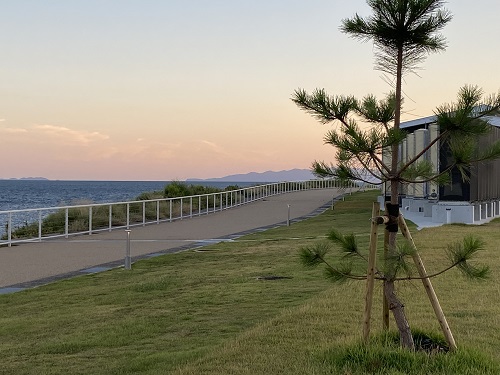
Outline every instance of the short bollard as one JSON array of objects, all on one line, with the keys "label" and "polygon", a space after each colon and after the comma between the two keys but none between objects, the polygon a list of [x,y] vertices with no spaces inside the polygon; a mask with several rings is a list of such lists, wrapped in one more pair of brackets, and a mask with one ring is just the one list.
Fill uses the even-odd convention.
[{"label": "short bollard", "polygon": [[288,206],[287,221],[287,226],[290,226],[290,204],[286,205]]},{"label": "short bollard", "polygon": [[130,238],[130,230],[125,230],[125,231],[127,235],[126,245],[125,264],[125,268],[126,270],[130,270],[131,269],[131,265]]}]

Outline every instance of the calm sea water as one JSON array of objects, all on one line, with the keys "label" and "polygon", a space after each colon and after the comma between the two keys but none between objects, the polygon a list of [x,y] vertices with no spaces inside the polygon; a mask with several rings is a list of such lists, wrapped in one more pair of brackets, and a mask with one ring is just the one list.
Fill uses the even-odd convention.
[{"label": "calm sea water", "polygon": [[[161,190],[171,181],[70,181],[48,180],[0,180],[0,211],[55,207],[80,204],[120,202],[133,200],[142,193]],[[237,185],[241,187],[246,187],[256,184],[245,182],[219,182],[207,181],[193,182],[189,181],[188,184],[202,185],[220,188],[224,188],[229,185]],[[31,222],[35,222],[39,219],[36,213],[18,213],[13,218],[13,226],[16,227]],[[0,236],[4,235],[7,221],[7,214],[0,214]]]},{"label": "calm sea water", "polygon": [[[0,180],[0,211],[38,208],[90,203],[105,203],[134,200],[139,195],[144,192],[162,190],[171,181],[70,181],[48,180]],[[256,184],[245,182],[213,182],[209,181],[191,182],[187,184],[192,184],[223,188],[229,185],[237,185],[241,187],[245,187]]]}]

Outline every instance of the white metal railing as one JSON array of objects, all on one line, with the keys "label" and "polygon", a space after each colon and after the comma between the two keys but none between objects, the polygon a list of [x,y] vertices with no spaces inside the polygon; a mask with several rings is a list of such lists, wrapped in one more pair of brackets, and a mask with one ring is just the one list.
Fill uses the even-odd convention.
[{"label": "white metal railing", "polygon": [[[0,240],[0,246],[10,245],[21,242],[40,241],[47,238],[67,237],[71,235],[88,234],[121,228],[129,229],[130,227],[163,222],[169,222],[208,214],[232,208],[271,196],[290,192],[315,189],[336,188],[351,188],[360,186],[353,183],[342,183],[336,180],[326,179],[305,181],[272,183],[239,189],[207,194],[172,198],[80,205],[5,211],[0,211],[0,222],[4,222],[5,231]],[[16,220],[16,216],[31,217],[30,221]],[[378,186],[365,184],[363,188],[378,188]]]}]

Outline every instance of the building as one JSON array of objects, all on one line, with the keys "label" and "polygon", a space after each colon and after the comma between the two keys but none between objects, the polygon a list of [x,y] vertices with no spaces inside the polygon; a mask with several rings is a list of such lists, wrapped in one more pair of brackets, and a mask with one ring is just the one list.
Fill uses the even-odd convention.
[{"label": "building", "polygon": [[[451,170],[451,183],[440,187],[435,182],[415,183],[402,186],[400,204],[402,210],[420,214],[436,223],[456,223],[479,224],[487,222],[496,217],[500,217],[500,159],[492,161],[474,163],[468,175],[468,179],[464,181],[460,172],[456,167]],[[432,116],[401,123],[400,127],[408,132],[407,136],[400,146],[400,157],[403,161],[412,159],[435,139],[439,133],[439,129],[436,123],[436,116]],[[443,172],[449,167],[451,158],[447,147],[437,142],[421,157],[431,162],[436,172]],[[492,132],[480,139],[480,146],[486,146],[500,139],[500,116],[489,116],[484,118],[492,127]],[[384,155],[384,160],[388,161],[391,155]],[[385,193],[389,191],[389,186],[384,186]]]}]

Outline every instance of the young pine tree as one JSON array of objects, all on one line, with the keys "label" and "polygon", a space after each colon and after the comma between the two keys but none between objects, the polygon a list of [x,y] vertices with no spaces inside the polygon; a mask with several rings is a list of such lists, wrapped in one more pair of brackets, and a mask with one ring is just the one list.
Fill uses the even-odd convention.
[{"label": "young pine tree", "polygon": [[[330,96],[323,90],[317,89],[311,95],[301,89],[295,90],[292,100],[303,110],[313,115],[323,123],[333,122],[340,125],[325,135],[325,142],[335,147],[337,163],[335,167],[324,162],[315,162],[313,166],[316,175],[324,177],[329,176],[347,180],[371,181],[375,178],[390,185],[390,200],[385,207],[390,219],[387,228],[389,233],[388,252],[389,259],[397,259],[399,252],[396,242],[396,235],[398,231],[399,193],[402,184],[434,181],[441,184],[446,182],[451,168],[458,168],[466,178],[468,168],[475,162],[500,157],[500,141],[492,145],[487,149],[477,150],[477,139],[489,131],[487,116],[496,112],[500,107],[500,94],[484,98],[481,88],[466,86],[459,90],[457,103],[440,107],[436,111],[438,125],[440,129],[439,136],[411,160],[402,160],[399,154],[399,145],[407,135],[400,128],[402,104],[402,79],[405,74],[414,71],[429,53],[441,51],[446,47],[445,40],[439,33],[452,17],[443,7],[444,1],[436,0],[366,0],[374,13],[365,19],[356,14],[353,18],[343,20],[341,30],[348,35],[363,41],[372,41],[376,49],[376,68],[393,77],[395,91],[382,100],[378,100],[371,94],[360,100],[350,96]],[[395,288],[399,267],[396,262],[387,262],[390,266],[385,271],[383,280],[385,295],[390,304],[400,334],[402,346],[413,349],[414,343],[410,328],[404,312],[404,307],[397,296]],[[435,168],[429,162],[418,159],[437,142],[450,148],[452,164],[442,173],[435,173]],[[366,130],[360,128],[358,119],[373,126]],[[382,152],[390,153],[390,164],[383,161]]]}]

